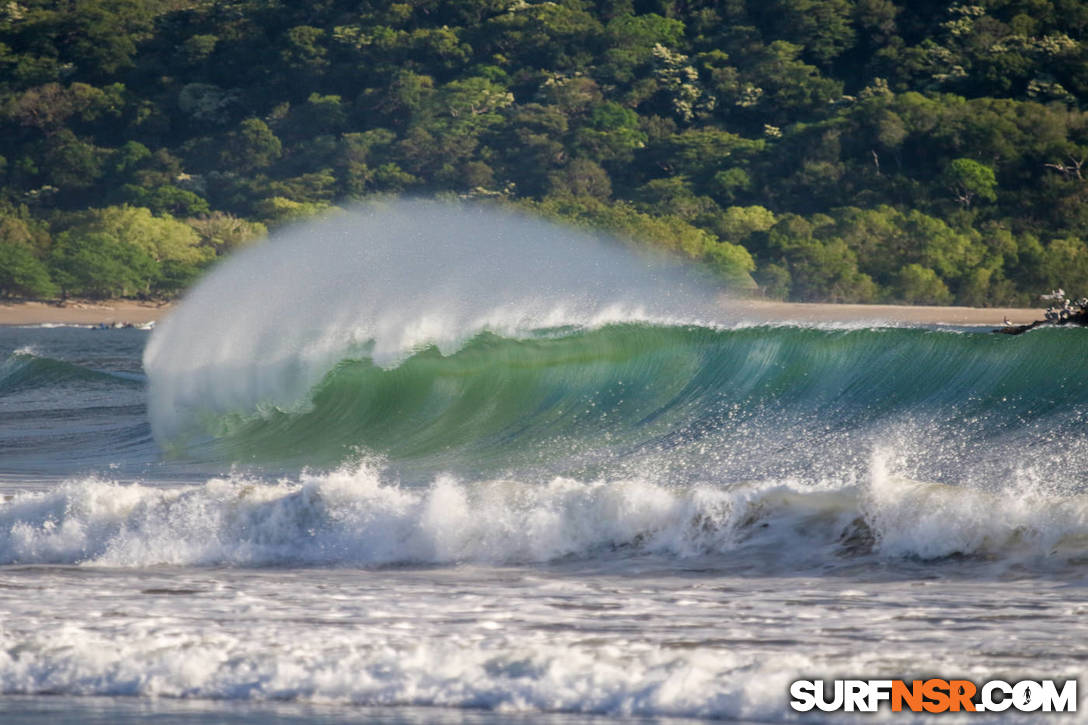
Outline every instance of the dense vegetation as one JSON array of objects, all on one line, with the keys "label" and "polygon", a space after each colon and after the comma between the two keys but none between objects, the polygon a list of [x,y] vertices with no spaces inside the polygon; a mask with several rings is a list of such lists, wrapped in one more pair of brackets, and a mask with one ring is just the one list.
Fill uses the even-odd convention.
[{"label": "dense vegetation", "polygon": [[768,296],[807,300],[985,304],[1028,303],[1033,293],[1058,285],[1088,290],[1088,114],[1088,5],[1081,0],[979,0],[974,4],[896,0],[486,0],[379,2],[368,0],[69,0],[0,2],[0,295],[168,296],[181,289],[218,256],[274,227],[351,199],[376,194],[449,194],[506,200],[547,214],[648,239],[708,262],[736,285],[758,284]]}]

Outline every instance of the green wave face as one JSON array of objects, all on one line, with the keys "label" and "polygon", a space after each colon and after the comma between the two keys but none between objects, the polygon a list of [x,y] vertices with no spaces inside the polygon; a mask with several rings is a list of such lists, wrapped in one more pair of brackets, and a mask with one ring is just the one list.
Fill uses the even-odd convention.
[{"label": "green wave face", "polygon": [[446,357],[433,348],[422,349],[389,370],[364,359],[346,359],[337,364],[298,406],[237,412],[202,421],[212,455],[240,461],[290,461],[327,467],[361,454],[374,454],[419,470],[538,468],[554,473],[652,465],[682,477],[763,475],[771,463],[784,475],[825,465],[831,470],[864,457],[876,442],[897,446],[906,435],[918,458],[937,468],[945,461],[982,470],[1041,446],[1066,467],[1082,436],[1088,390],[1087,336],[1081,330],[1043,330],[1019,337],[892,328],[839,330],[787,327],[760,327],[726,330],[622,324],[594,330],[551,330],[520,340],[483,333]]},{"label": "green wave face", "polygon": [[714,349],[715,335],[709,331],[623,326],[592,332],[546,335],[516,341],[484,333],[447,357],[432,347],[419,351],[392,369],[382,369],[366,359],[342,360],[313,391],[307,407],[294,413],[274,408],[258,416],[228,416],[218,420],[215,434],[230,450],[251,452],[258,457],[287,455],[319,463],[337,462],[358,448],[397,459],[440,458],[449,462],[470,454],[477,461],[508,457],[525,460],[555,453],[557,446],[583,446],[605,433],[622,435],[615,443],[665,431],[678,414],[669,409],[690,407],[698,401],[686,401]]}]

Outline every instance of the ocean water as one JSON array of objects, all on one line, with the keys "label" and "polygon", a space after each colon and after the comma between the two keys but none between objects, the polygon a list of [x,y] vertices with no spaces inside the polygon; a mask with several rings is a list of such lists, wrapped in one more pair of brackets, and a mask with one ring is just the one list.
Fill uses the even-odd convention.
[{"label": "ocean water", "polygon": [[0,723],[228,722],[537,723],[843,721],[789,710],[788,686],[794,679],[962,677],[973,680],[1078,677],[1088,656],[1088,452],[1088,330],[1044,328],[1016,338],[965,328],[776,325],[736,319],[695,277],[568,231],[491,212],[396,204],[296,229],[216,269],[156,331],[0,327]]}]

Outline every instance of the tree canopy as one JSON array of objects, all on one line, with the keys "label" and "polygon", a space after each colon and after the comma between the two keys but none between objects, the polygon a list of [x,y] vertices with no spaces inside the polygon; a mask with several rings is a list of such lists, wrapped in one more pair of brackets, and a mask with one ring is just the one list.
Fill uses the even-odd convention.
[{"label": "tree canopy", "polygon": [[909,3],[904,0],[570,0],[362,1],[290,4],[237,0],[180,4],[171,0],[16,0],[0,7],[0,296],[168,296],[178,293],[219,257],[275,227],[361,197],[404,193],[494,199],[657,245],[706,264],[727,285],[787,299],[1026,305],[1040,289],[1088,283],[1088,6],[1078,0],[977,0],[973,3]]}]

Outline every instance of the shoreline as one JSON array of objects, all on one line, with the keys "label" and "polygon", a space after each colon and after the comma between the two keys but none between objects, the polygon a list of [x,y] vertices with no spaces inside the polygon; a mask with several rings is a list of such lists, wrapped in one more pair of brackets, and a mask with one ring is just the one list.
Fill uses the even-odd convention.
[{"label": "shoreline", "polygon": [[63,304],[36,301],[0,302],[0,326],[67,325],[130,324],[137,325],[159,320],[173,308],[174,302],[144,302],[129,300],[106,300],[102,301],[70,300]]},{"label": "shoreline", "polygon": [[824,323],[899,323],[962,326],[981,326],[1002,327],[1006,317],[1012,325],[1028,324],[1044,317],[1043,308],[993,308],[875,304],[807,303],[743,299],[726,299],[721,303],[724,309],[742,319],[763,322]]},{"label": "shoreline", "polygon": [[[837,323],[903,323],[1001,327],[1005,318],[1017,325],[1030,323],[1043,317],[1042,308],[986,308],[968,307],[784,302],[726,298],[720,304],[725,313],[740,320],[759,322]],[[175,302],[144,302],[129,300],[92,301],[86,300],[70,300],[63,305],[39,301],[19,302],[0,302],[0,326],[56,325],[141,324],[160,320],[174,308]]]}]

